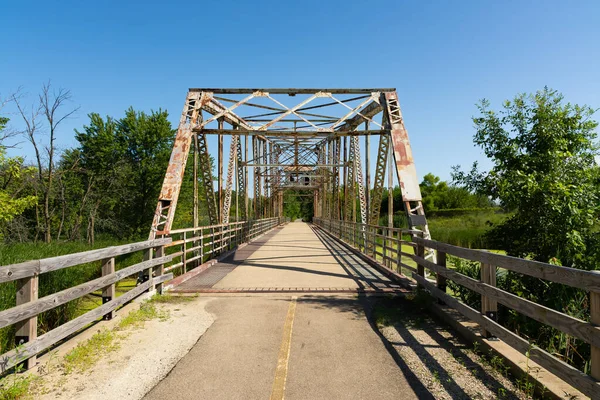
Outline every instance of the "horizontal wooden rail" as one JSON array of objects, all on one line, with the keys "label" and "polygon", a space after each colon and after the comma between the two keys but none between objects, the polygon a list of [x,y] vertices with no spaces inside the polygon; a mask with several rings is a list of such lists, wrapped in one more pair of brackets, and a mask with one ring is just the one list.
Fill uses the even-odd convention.
[{"label": "horizontal wooden rail", "polygon": [[65,290],[47,296],[0,312],[0,328],[7,326],[31,317],[103,288],[119,281],[122,279],[138,272],[170,261],[172,257],[168,256],[142,262],[120,270],[116,272]]},{"label": "horizontal wooden rail", "polygon": [[[537,363],[595,400],[600,398],[600,271],[588,271],[497,254],[486,251],[465,248],[422,238],[422,232],[359,224],[354,222],[315,218],[314,223],[324,230],[353,246],[388,267],[398,271],[402,268],[408,269],[417,284],[435,297],[480,325],[484,336],[493,335],[502,340],[523,354],[527,354]],[[591,345],[591,376],[587,375],[517,335],[495,321],[499,303],[519,313],[581,340]],[[500,289],[496,287],[496,268],[501,268],[525,275],[588,291],[590,295],[591,322],[582,320]],[[445,292],[447,279],[481,295],[481,311],[475,310]],[[460,258],[481,263],[481,280],[474,279],[446,267],[446,254]],[[432,262],[425,257],[426,249],[437,250],[437,262]],[[409,245],[414,248],[414,255],[403,251],[401,245]],[[403,262],[403,256],[417,263],[417,269]],[[426,270],[436,274],[436,282],[426,278]],[[402,241],[402,235],[410,234],[412,242]]]},{"label": "horizontal wooden rail", "polygon": [[[171,261],[172,256],[164,256],[164,246],[171,242],[170,237],[82,252],[21,263],[0,267],[0,284],[16,280],[16,306],[0,311],[0,328],[15,325],[16,329],[15,341],[18,348],[1,355],[0,369],[4,372],[18,363],[25,361],[25,366],[30,369],[35,363],[35,357],[40,352],[99,318],[111,319],[117,307],[145,292],[161,286],[162,282],[172,278],[172,274],[164,275],[162,267],[166,263]],[[38,337],[37,336],[37,315],[96,291],[102,291],[103,305]],[[101,277],[38,299],[38,289],[39,275],[92,262],[100,262]],[[119,256],[134,253],[139,251],[151,252],[156,251],[157,258],[148,257],[145,261],[128,266],[119,270],[115,270],[115,258]],[[146,281],[117,299],[114,285],[126,277],[142,273],[149,277]]]},{"label": "horizontal wooden rail", "polygon": [[2,283],[30,277],[44,273],[69,267],[74,266],[131,253],[141,250],[158,247],[170,243],[171,239],[165,238],[111,247],[44,259],[31,261],[5,266],[0,266],[0,283]]},{"label": "horizontal wooden rail", "polygon": [[55,329],[48,332],[34,340],[23,344],[18,348],[5,353],[1,356],[2,362],[0,363],[2,372],[3,372],[24,361],[30,359],[39,353],[80,330],[110,312],[141,295],[153,286],[172,278],[172,274],[168,274],[143,283],[119,297],[96,308],[88,312],[83,315],[68,322]]}]

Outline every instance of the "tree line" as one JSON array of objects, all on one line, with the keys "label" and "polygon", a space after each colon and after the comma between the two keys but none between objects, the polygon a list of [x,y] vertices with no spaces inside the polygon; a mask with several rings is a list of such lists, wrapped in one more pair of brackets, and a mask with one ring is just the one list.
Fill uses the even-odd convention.
[{"label": "tree line", "polygon": [[[15,119],[22,121],[23,132],[8,131],[9,119],[4,115],[0,120],[0,234],[4,241],[21,241],[86,240],[92,243],[98,231],[120,238],[141,236],[147,234],[170,155],[175,132],[168,119],[168,113],[160,109],[149,113],[128,108],[120,118],[90,113],[88,123],[74,132],[78,145],[60,152],[55,142],[64,122],[79,109],[72,106],[72,96],[70,91],[46,84],[33,101],[18,92],[5,99],[4,106],[10,101],[17,110]],[[27,140],[33,150],[34,160],[31,166],[21,156],[11,157],[6,156],[7,138],[20,135]]]}]

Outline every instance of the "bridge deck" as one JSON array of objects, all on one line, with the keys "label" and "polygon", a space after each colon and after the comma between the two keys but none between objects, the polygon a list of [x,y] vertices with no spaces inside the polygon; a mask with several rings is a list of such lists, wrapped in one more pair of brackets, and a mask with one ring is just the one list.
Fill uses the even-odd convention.
[{"label": "bridge deck", "polygon": [[316,292],[397,291],[401,290],[399,285],[391,281],[383,274],[367,264],[333,239],[307,224],[300,222],[293,222],[271,232],[237,251],[231,256],[175,288],[174,292],[227,292],[232,291],[267,292],[274,291],[278,292],[309,291]]}]

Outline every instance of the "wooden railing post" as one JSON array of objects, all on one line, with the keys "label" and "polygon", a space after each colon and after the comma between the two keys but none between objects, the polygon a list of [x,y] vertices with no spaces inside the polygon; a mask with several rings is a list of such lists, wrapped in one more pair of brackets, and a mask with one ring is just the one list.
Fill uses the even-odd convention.
[{"label": "wooden railing post", "polygon": [[183,273],[185,274],[187,271],[187,254],[186,256],[187,244],[186,245],[187,236],[185,230],[183,233],[183,241],[181,251],[182,249],[182,256],[181,261],[182,259],[182,265]]},{"label": "wooden railing post", "polygon": [[[164,274],[164,264],[161,263],[155,267],[154,268],[155,274],[158,278]],[[165,253],[165,247],[163,244],[162,246],[156,247],[156,252],[155,254],[157,258],[164,257]],[[163,292],[163,283],[161,282],[156,285],[156,289],[157,293],[162,294]],[[185,270],[185,263],[184,265],[184,272]]]},{"label": "wooden railing post", "polygon": [[[144,283],[150,279],[151,281],[152,277],[153,269],[152,267],[148,268],[148,269],[141,271],[142,277],[142,281],[139,283]],[[153,259],[153,248],[149,248],[145,250],[143,259],[145,261]],[[148,290],[148,292],[151,292],[154,288],[152,285]]]},{"label": "wooden railing post", "polygon": [[[481,294],[481,310],[482,314],[495,321],[497,318],[497,301]],[[496,287],[496,267],[485,263],[481,263],[481,281],[491,286]],[[481,333],[483,337],[487,338],[492,336],[486,329],[482,328]]]},{"label": "wooden railing post", "polygon": [[[416,251],[416,256],[422,259],[424,259],[425,255],[425,249],[423,245],[419,244],[417,244]],[[425,269],[423,265],[419,262],[417,262],[417,274],[422,277],[425,277]],[[418,284],[417,286],[422,288],[422,285]]]},{"label": "wooden railing post", "polygon": [[397,236],[397,247],[396,245],[397,253],[397,269],[396,271],[401,274],[402,272],[401,267],[401,263],[402,259],[401,258],[402,244],[401,239],[402,241],[402,231],[398,229]]},{"label": "wooden railing post", "polygon": [[201,229],[200,232],[200,259],[199,264],[202,264],[204,261],[204,229]]},{"label": "wooden railing post", "polygon": [[[31,277],[17,280],[16,306],[21,305],[38,299],[38,275],[36,275]],[[37,316],[21,321],[15,324],[16,329],[15,340],[16,345],[18,346],[36,339],[37,337]],[[25,369],[31,369],[36,363],[36,356],[33,356],[26,360],[23,365]]]},{"label": "wooden railing post", "polygon": [[[447,278],[438,273],[436,276],[436,285],[439,290],[446,293],[447,287]],[[436,260],[437,258],[437,265],[443,268],[447,268],[447,260],[446,253],[442,251],[438,250]],[[442,300],[438,299],[438,304],[443,304]]]},{"label": "wooden railing post", "polygon": [[[102,266],[101,270],[102,276],[113,274],[115,271],[115,260],[113,256],[112,258],[104,259],[102,262]],[[102,303],[104,304],[111,301],[115,298],[116,289],[114,283],[103,289],[102,294]],[[115,311],[113,310],[103,316],[103,320],[111,320],[115,315]]]},{"label": "wooden railing post", "polygon": [[387,233],[387,228],[382,228],[381,230],[383,238],[382,239],[382,252],[383,256],[382,262],[384,266],[388,266],[387,253],[387,237],[388,231]]},{"label": "wooden railing post", "polygon": [[[600,326],[600,293],[591,291],[590,294],[590,322],[596,326]],[[600,380],[600,347],[592,345],[591,348],[591,376],[597,380]]]}]

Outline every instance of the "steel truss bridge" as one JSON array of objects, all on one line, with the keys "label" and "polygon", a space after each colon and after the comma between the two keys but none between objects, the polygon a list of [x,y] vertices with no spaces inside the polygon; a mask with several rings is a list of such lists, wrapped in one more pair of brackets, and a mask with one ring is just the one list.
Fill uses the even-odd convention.
[{"label": "steel truss bridge", "polygon": [[[387,188],[391,197],[395,175],[400,185],[410,230],[421,230],[426,238],[430,238],[408,135],[404,123],[396,90],[392,88],[350,89],[191,89],[187,93],[171,157],[158,202],[150,238],[167,235],[171,231],[186,164],[193,156],[194,192],[194,226],[198,226],[198,193],[204,200],[210,224],[229,223],[232,201],[236,202],[236,220],[256,219],[282,216],[284,190],[308,190],[313,192],[315,217],[338,219],[376,225],[379,220],[382,194],[386,188],[386,169],[388,165]],[[211,135],[218,138],[218,174],[216,195],[214,186],[208,139]],[[229,137],[229,156],[225,182],[223,186],[224,136]],[[375,173],[371,178],[370,146],[377,146]],[[389,227],[393,227],[393,202],[388,202]]]}]

